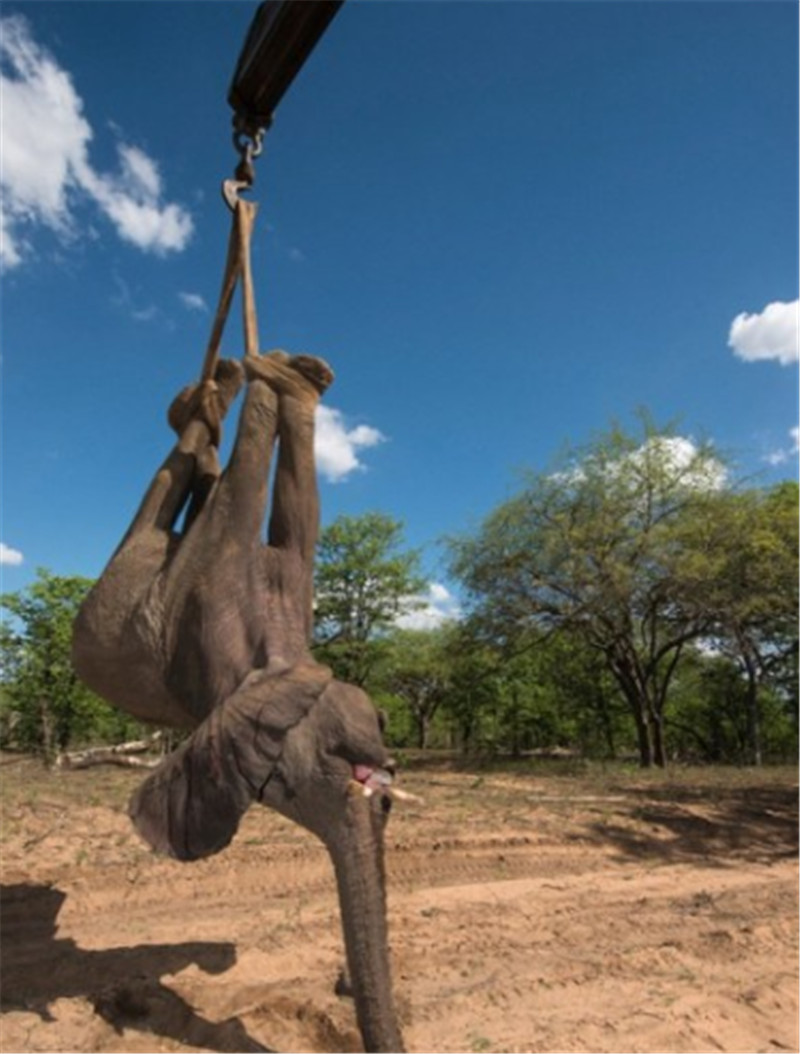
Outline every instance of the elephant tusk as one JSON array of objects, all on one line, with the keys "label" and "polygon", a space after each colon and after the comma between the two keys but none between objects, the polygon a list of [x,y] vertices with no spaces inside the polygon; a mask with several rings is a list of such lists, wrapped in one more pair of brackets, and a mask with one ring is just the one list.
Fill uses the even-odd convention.
[{"label": "elephant tusk", "polygon": [[348,796],[362,795],[368,798],[372,793],[372,788],[367,787],[365,784],[353,779],[348,782],[347,789]]},{"label": "elephant tusk", "polygon": [[[383,794],[387,795],[394,800],[403,803],[411,803],[424,805],[424,800],[415,794],[402,790],[393,786],[382,786],[380,789]],[[348,795],[361,795],[369,799],[375,792],[376,788],[365,783],[353,779],[348,782],[347,791]]]},{"label": "elephant tusk", "polygon": [[424,805],[424,799],[412,793],[393,787],[387,790],[391,797],[402,803],[412,803],[422,805]]}]

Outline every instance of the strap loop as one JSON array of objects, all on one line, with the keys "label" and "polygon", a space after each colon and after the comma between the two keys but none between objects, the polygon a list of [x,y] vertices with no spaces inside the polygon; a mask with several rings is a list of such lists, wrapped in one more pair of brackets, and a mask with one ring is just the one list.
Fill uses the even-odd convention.
[{"label": "strap loop", "polygon": [[250,256],[251,235],[258,207],[256,203],[245,201],[237,197],[235,201],[234,210],[220,297],[202,367],[201,382],[213,379],[218,360],[222,335],[229,312],[237,281],[242,281],[243,323],[245,342],[245,357],[257,356],[259,346],[257,322]]}]

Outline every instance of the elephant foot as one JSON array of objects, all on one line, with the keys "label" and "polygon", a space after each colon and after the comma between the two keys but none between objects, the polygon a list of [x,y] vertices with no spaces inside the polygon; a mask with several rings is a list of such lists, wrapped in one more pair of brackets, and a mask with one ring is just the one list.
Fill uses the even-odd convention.
[{"label": "elephant foot", "polygon": [[318,357],[300,354],[293,357],[288,365],[296,371],[310,383],[321,396],[330,387],[334,379],[334,373],[326,361]]},{"label": "elephant foot", "polygon": [[333,381],[334,375],[329,365],[321,358],[302,354],[291,356],[282,351],[274,351],[264,355],[244,357],[244,366],[248,380],[262,379],[279,395],[289,395],[297,398],[317,400],[327,389]]},{"label": "elephant foot", "polygon": [[216,367],[214,379],[188,386],[181,391],[171,404],[168,413],[168,423],[180,437],[192,420],[202,420],[209,429],[212,444],[218,447],[221,436],[221,423],[244,381],[244,370],[237,360],[221,360]]}]

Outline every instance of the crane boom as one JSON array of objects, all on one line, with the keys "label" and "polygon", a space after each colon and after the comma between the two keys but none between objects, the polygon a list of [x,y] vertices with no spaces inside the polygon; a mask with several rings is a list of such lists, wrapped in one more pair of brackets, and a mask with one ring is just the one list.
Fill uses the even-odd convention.
[{"label": "crane boom", "polygon": [[265,0],[258,8],[246,36],[228,93],[228,102],[234,111],[241,131],[253,137],[259,129],[269,128],[274,110],[313,49],[345,0]]}]

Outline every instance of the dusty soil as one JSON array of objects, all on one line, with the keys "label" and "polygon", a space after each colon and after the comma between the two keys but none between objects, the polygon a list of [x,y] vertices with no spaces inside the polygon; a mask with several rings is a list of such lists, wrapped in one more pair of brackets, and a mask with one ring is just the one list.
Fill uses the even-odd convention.
[{"label": "dusty soil", "polygon": [[[425,804],[395,808],[388,837],[389,901],[396,993],[410,1051],[591,1051],[596,1052],[797,1051],[798,1001],[796,773],[788,770],[753,773],[687,771],[649,777],[619,770],[565,773],[540,767],[479,773],[427,768],[403,773],[402,786],[424,797]],[[190,866],[157,859],[139,843],[124,814],[124,803],[139,774],[113,769],[48,775],[32,762],[5,758],[1,771],[4,797],[2,847],[2,1051],[354,1051],[360,1049],[351,1002],[334,991],[343,953],[328,856],[311,837],[264,810],[251,809],[233,846],[216,858]]]}]

